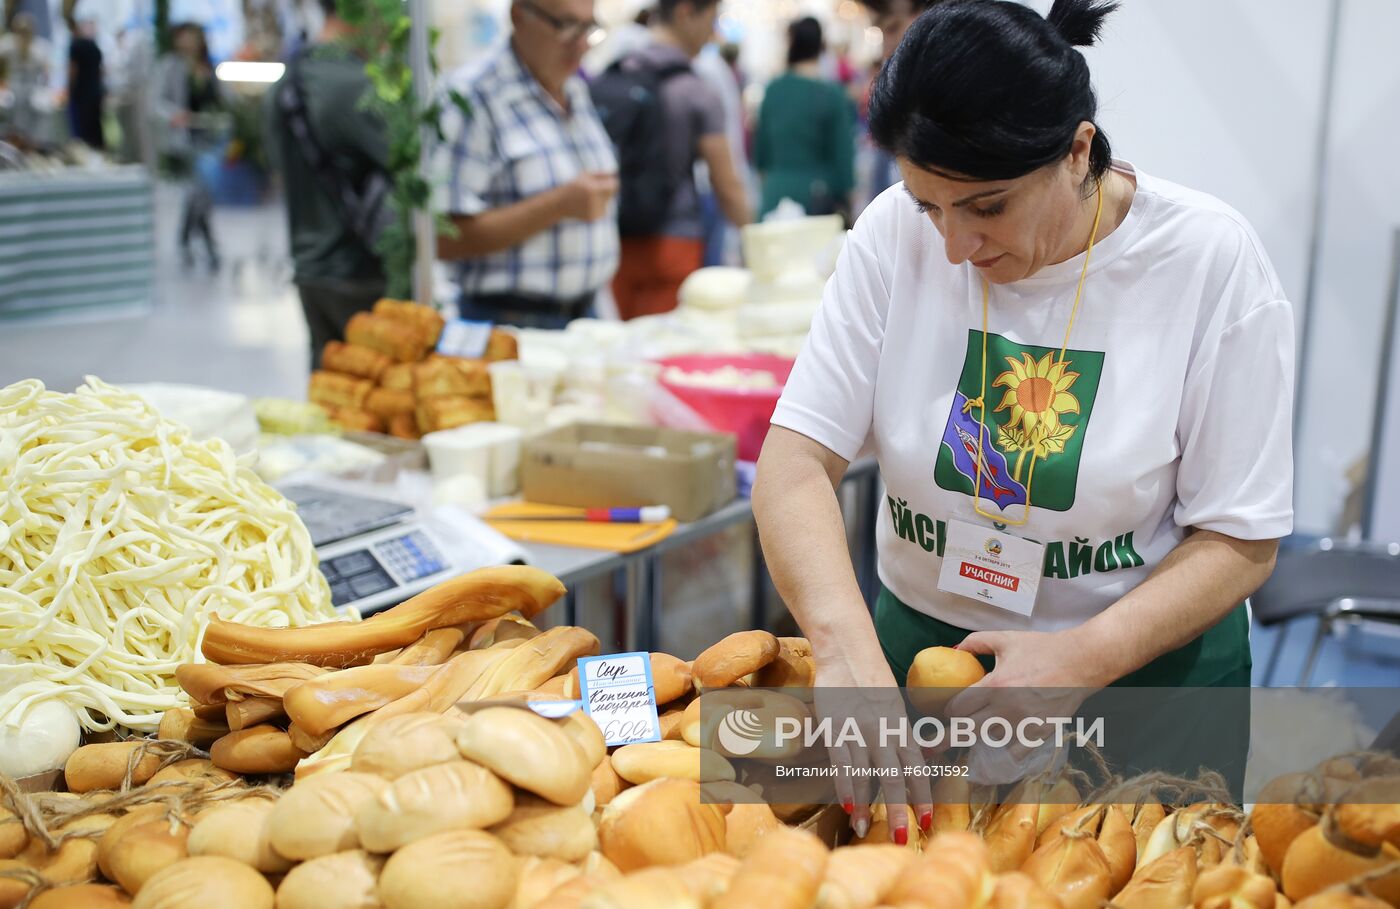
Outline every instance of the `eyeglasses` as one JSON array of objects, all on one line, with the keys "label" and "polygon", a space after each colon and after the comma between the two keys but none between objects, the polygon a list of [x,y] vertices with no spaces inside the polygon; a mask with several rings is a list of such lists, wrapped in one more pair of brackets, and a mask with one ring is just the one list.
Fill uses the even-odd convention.
[{"label": "eyeglasses", "polygon": [[570,44],[585,38],[591,43],[593,38],[602,31],[602,27],[596,20],[580,21],[570,18],[559,18],[531,0],[517,0],[518,4],[551,26],[562,43]]}]

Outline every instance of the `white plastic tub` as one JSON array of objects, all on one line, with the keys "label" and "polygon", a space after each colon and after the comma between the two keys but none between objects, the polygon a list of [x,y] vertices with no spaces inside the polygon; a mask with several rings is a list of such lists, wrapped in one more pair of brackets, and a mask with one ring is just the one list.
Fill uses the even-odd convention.
[{"label": "white plastic tub", "polygon": [[518,427],[494,423],[475,423],[453,429],[430,433],[423,437],[434,480],[440,483],[462,476],[477,478],[488,496],[498,498],[515,494],[519,488],[519,470],[523,433]]},{"label": "white plastic tub", "polygon": [[541,426],[555,402],[555,396],[561,381],[563,369],[544,366],[527,366],[518,361],[502,361],[490,364],[488,368],[491,376],[493,402],[498,422],[522,429],[531,429]]}]

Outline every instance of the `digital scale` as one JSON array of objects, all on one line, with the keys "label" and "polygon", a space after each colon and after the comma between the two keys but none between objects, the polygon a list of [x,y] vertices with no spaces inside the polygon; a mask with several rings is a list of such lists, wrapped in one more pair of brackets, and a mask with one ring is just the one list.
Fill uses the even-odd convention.
[{"label": "digital scale", "polygon": [[352,607],[364,615],[390,607],[439,582],[481,565],[460,566],[446,554],[450,548],[414,519],[414,508],[400,503],[301,484],[284,487],[281,492],[295,503],[320,558],[320,567],[330,586],[333,605],[340,611]]}]

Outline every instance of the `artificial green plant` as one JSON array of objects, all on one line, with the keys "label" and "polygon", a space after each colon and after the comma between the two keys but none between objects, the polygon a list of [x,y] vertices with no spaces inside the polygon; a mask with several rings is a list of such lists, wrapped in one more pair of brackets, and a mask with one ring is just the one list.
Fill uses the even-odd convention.
[{"label": "artificial green plant", "polygon": [[[382,257],[390,297],[411,299],[416,248],[413,223],[414,213],[429,208],[432,188],[420,168],[423,126],[427,126],[441,139],[442,102],[436,98],[425,107],[421,104],[415,89],[409,49],[411,24],[403,0],[337,0],[340,17],[355,29],[349,46],[365,60],[365,70],[371,85],[362,104],[379,115],[385,123],[389,139],[388,169],[392,185],[390,201],[396,218],[385,231],[376,250]],[[437,30],[430,31],[429,71],[436,75]],[[466,101],[454,92],[447,100],[466,111]]]}]

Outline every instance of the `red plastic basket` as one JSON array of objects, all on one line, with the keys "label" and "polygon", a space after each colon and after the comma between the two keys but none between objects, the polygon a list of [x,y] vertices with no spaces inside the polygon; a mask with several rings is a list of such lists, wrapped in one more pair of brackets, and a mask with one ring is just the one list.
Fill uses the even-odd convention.
[{"label": "red plastic basket", "polygon": [[[749,355],[692,355],[667,358],[656,361],[664,368],[660,381],[663,387],[692,408],[717,431],[733,433],[737,436],[737,453],[741,460],[752,461],[757,460],[777,403],[794,364],[794,360],[768,355],[753,354]],[[777,381],[776,387],[761,389],[718,389],[666,381],[664,369],[674,367],[686,372],[712,372],[727,366],[742,370],[771,373]]]}]

